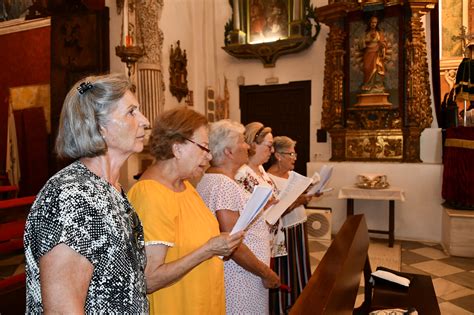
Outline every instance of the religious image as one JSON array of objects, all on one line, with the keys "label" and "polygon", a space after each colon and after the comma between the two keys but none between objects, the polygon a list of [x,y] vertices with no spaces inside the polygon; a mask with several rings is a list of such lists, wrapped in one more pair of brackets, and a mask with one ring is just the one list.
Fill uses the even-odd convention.
[{"label": "religious image", "polygon": [[288,29],[289,25],[288,14],[288,0],[250,0],[249,3],[249,43],[267,42],[274,41],[288,37]]},{"label": "religious image", "polygon": [[[398,40],[397,25],[394,19],[388,18],[382,21],[378,16],[373,15],[366,21],[358,21],[352,25],[353,32],[351,32],[350,53],[351,80],[350,84],[351,98],[351,103],[356,105],[360,104],[383,105],[391,106],[393,101],[388,99],[394,99],[398,97]],[[371,94],[370,98],[362,96]]]}]

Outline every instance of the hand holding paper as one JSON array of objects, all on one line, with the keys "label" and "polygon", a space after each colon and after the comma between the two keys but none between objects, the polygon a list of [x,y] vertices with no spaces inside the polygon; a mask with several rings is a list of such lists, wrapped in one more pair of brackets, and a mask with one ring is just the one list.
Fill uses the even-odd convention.
[{"label": "hand holding paper", "polygon": [[240,231],[245,230],[248,226],[263,208],[271,196],[272,190],[270,187],[257,185],[259,186],[255,186],[254,190],[249,200],[248,200],[244,210],[241,214],[235,225],[230,233],[230,235]]}]

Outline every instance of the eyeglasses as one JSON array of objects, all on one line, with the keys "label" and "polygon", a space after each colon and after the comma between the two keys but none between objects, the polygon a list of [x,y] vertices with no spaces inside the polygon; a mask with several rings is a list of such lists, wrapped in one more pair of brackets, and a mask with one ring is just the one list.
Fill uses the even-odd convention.
[{"label": "eyeglasses", "polygon": [[277,153],[284,154],[288,155],[293,158],[297,158],[297,153],[295,152],[279,152]]},{"label": "eyeglasses", "polygon": [[184,139],[194,144],[202,150],[209,154],[211,152],[210,149],[190,139],[183,136]]}]

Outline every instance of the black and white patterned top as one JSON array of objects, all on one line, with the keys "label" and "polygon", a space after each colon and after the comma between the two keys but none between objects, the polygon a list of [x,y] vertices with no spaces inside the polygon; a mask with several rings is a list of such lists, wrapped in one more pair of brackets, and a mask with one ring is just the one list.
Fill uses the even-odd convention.
[{"label": "black and white patterned top", "polygon": [[43,308],[41,296],[39,259],[58,244],[63,243],[87,259],[94,267],[84,307],[85,313],[98,313],[135,314],[148,313],[144,272],[146,261],[142,225],[124,193],[119,192],[107,182],[90,171],[81,162],[76,161],[50,178],[38,195],[32,207],[26,223],[24,239],[26,263],[26,313],[42,313]]}]

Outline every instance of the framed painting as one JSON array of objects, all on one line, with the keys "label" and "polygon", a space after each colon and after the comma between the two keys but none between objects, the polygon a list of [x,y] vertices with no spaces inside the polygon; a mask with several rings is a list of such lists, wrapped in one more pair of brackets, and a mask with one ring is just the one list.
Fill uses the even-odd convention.
[{"label": "framed painting", "polygon": [[248,44],[254,44],[264,42],[272,42],[281,39],[285,39],[289,37],[289,25],[292,0],[247,0],[247,15]]},{"label": "framed painting", "polygon": [[20,18],[25,16],[27,12],[28,7],[29,7],[33,4],[33,0],[0,0],[0,21],[6,21]]},{"label": "framed painting", "polygon": [[353,13],[349,18],[346,27],[349,35],[348,46],[349,54],[346,55],[346,71],[350,82],[346,87],[349,96],[346,100],[346,108],[357,107],[382,107],[396,109],[403,101],[403,66],[404,62],[403,47],[403,14],[397,7],[392,10],[388,9],[377,11]]}]

